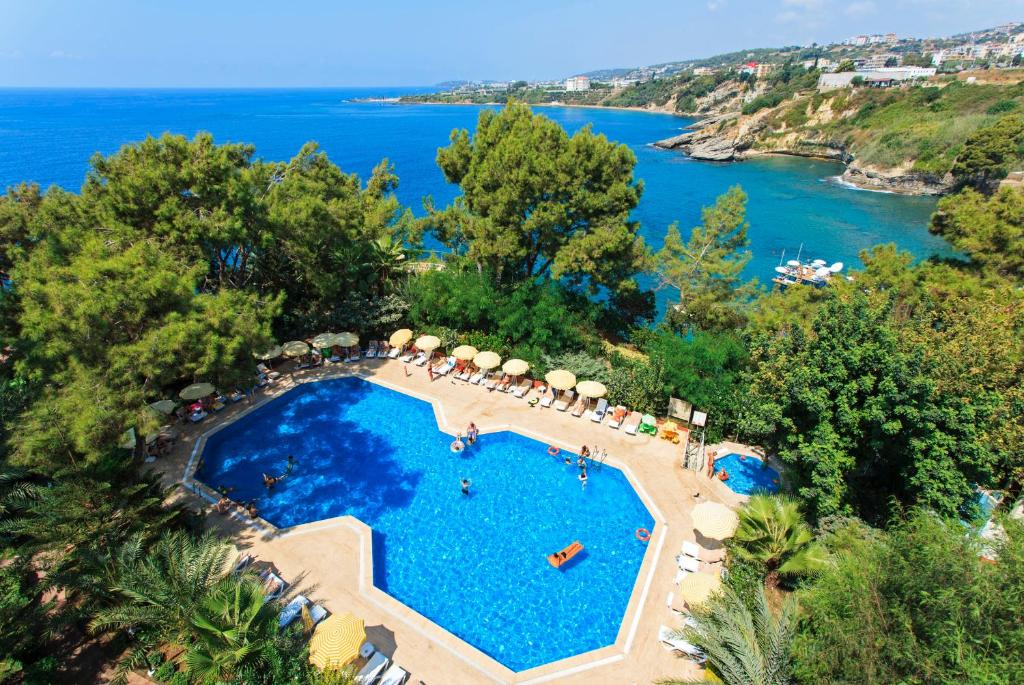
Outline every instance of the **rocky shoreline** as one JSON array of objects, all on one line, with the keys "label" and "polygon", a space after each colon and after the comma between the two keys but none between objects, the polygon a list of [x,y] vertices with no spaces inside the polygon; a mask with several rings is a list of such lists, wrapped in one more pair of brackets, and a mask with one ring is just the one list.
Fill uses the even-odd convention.
[{"label": "rocky shoreline", "polygon": [[712,115],[692,124],[685,133],[652,143],[655,147],[680,151],[697,160],[723,162],[740,161],[760,156],[778,155],[795,156],[841,162],[846,166],[840,180],[853,186],[866,190],[913,195],[941,195],[951,191],[952,178],[914,172],[908,168],[880,168],[859,164],[855,157],[845,145],[837,141],[803,136],[797,132],[764,140],[759,135],[766,127],[764,116],[743,117],[738,112]]}]

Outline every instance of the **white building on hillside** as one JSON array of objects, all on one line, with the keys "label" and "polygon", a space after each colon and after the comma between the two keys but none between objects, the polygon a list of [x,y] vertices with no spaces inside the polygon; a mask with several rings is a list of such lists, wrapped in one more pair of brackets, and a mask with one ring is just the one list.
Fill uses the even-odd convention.
[{"label": "white building on hillside", "polygon": [[565,90],[569,92],[585,91],[590,89],[591,84],[590,79],[586,76],[577,76],[566,79],[565,84]]}]

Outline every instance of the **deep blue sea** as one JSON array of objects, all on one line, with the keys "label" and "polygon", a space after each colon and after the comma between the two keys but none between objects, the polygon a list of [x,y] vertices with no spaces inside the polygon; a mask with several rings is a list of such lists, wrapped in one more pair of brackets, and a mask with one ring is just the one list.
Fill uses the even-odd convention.
[{"label": "deep blue sea", "polygon": [[[167,131],[189,135],[210,130],[218,140],[255,143],[258,156],[272,160],[290,159],[306,141],[315,140],[342,169],[365,176],[385,156],[394,163],[401,180],[399,198],[421,214],[423,196],[432,195],[438,205],[451,201],[458,189],[446,183],[434,161],[437,147],[446,145],[452,128],[473,128],[481,106],[407,105],[351,102],[352,98],[400,95],[410,89],[225,90],[0,90],[0,187],[26,180],[78,190],[93,152],[112,153],[125,143]],[[645,191],[635,217],[642,222],[642,234],[651,245],[659,247],[667,225],[677,220],[687,233],[700,219],[700,210],[735,183],[741,185],[750,197],[748,208],[753,257],[747,272],[767,283],[783,251],[792,259],[803,244],[802,256],[856,265],[859,251],[890,240],[919,257],[951,253],[945,242],[926,231],[935,200],[862,191],[840,186],[831,179],[842,171],[838,164],[792,158],[775,158],[728,164],[696,162],[676,152],[654,149],[649,143],[678,133],[688,121],[668,115],[612,110],[545,107],[538,110],[572,132],[585,125],[633,148],[638,158],[636,176],[644,181]]]},{"label": "deep blue sea", "polygon": [[[591,467],[585,490],[578,479],[579,469],[547,454],[547,445],[511,432],[490,433],[456,454],[450,451],[452,436],[439,432],[431,404],[358,378],[349,377],[301,385],[213,434],[206,443],[198,478],[215,487],[230,487],[237,502],[256,499],[262,517],[282,527],[351,514],[373,528],[375,585],[514,670],[522,670],[614,643],[647,547],[635,537],[637,528],[654,529],[654,520],[622,472],[609,466]],[[558,570],[549,564],[546,557],[578,539],[586,549]],[[296,456],[297,466],[271,490],[262,486],[262,475],[285,473],[288,455]],[[470,480],[469,496],[461,493],[461,479]],[[484,388],[465,386],[463,393],[485,393]]]}]

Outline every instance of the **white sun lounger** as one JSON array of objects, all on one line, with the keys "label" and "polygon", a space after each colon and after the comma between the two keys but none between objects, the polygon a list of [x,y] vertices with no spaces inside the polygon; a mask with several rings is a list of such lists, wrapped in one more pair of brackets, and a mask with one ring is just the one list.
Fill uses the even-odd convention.
[{"label": "white sun lounger", "polygon": [[376,685],[400,685],[405,682],[409,675],[406,671],[396,664],[392,664],[384,673]]},{"label": "white sun lounger", "polygon": [[489,390],[495,389],[497,385],[501,380],[502,376],[499,372],[493,372],[483,385]]},{"label": "white sun lounger", "polygon": [[520,398],[524,398],[529,391],[532,387],[532,382],[529,380],[523,380],[520,384],[511,390],[513,396]]},{"label": "white sun lounger", "polygon": [[680,569],[683,570],[695,573],[699,571],[699,561],[695,558],[683,555],[679,555],[676,559]]},{"label": "white sun lounger", "polygon": [[310,617],[314,626],[327,617],[328,613],[326,609],[320,605],[314,605],[309,611]]},{"label": "white sun lounger", "polygon": [[481,384],[485,376],[485,372],[481,370],[476,373],[469,378],[469,384]]},{"label": "white sun lounger", "polygon": [[696,559],[700,559],[700,547],[694,543],[689,541],[684,541],[682,544],[682,554]]},{"label": "white sun lounger", "polygon": [[589,417],[593,422],[600,423],[604,418],[608,410],[608,401],[602,397],[593,411],[589,412]]},{"label": "white sun lounger", "polygon": [[378,676],[389,663],[389,659],[380,652],[375,652],[363,668],[356,675],[354,681],[356,685],[370,685],[375,682]]},{"label": "white sun lounger", "polygon": [[[400,360],[406,363],[411,363],[416,355],[411,351],[404,353],[400,358]],[[423,353],[418,353],[421,354]]]},{"label": "white sun lounger", "polygon": [[267,587],[272,588],[264,597],[264,604],[280,597],[288,586],[286,582],[275,574],[271,572],[267,576],[263,584]]},{"label": "white sun lounger", "polygon": [[279,629],[283,629],[295,620],[301,613],[302,607],[309,605],[309,599],[302,595],[298,595],[282,609],[279,615]]},{"label": "white sun lounger", "polygon": [[547,394],[547,392],[545,391],[541,400],[540,405],[542,407],[551,407],[553,402],[555,398],[555,395]]},{"label": "white sun lounger", "polygon": [[703,661],[705,657],[701,651],[695,646],[683,639],[674,637],[674,631],[667,626],[663,625],[659,628],[658,638],[660,642],[672,651],[678,651],[695,660]]},{"label": "white sun lounger", "polygon": [[[623,405],[618,405],[610,414],[608,424],[609,427],[613,429],[618,429],[623,421],[628,415],[628,409]],[[616,420],[616,414],[619,413],[620,417]]]},{"label": "white sun lounger", "polygon": [[589,405],[589,400],[581,397],[577,402],[572,411],[571,415],[575,417],[581,417],[585,411],[585,407]]},{"label": "white sun lounger", "polygon": [[393,359],[397,359],[401,354],[401,349],[398,347],[392,347],[387,354],[388,358]]},{"label": "white sun lounger", "polygon": [[632,411],[623,423],[623,428],[626,433],[632,435],[636,435],[642,418],[640,412]]},{"label": "white sun lounger", "polygon": [[424,352],[420,352],[413,361],[414,364],[418,366],[425,366],[428,361],[428,358]]},{"label": "white sun lounger", "polygon": [[554,408],[559,411],[566,411],[571,403],[575,398],[575,391],[571,390],[567,390],[559,400],[554,403]]},{"label": "white sun lounger", "polygon": [[469,381],[471,374],[470,370],[466,367],[461,371],[454,376],[456,379],[464,381]]},{"label": "white sun lounger", "polygon": [[280,372],[274,371],[268,368],[265,363],[261,363],[257,364],[257,369],[260,373],[264,375],[269,379],[276,379],[281,376]]}]

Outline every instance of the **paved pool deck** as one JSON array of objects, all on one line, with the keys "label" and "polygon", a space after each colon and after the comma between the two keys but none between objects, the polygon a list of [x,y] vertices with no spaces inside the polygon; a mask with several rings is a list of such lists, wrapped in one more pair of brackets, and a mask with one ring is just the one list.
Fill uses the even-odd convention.
[{"label": "paved pool deck", "polygon": [[[235,542],[241,552],[275,565],[290,584],[287,597],[300,592],[333,612],[349,611],[364,618],[369,640],[412,674],[409,682],[431,685],[467,685],[480,683],[645,684],[664,678],[690,678],[700,675],[697,666],[662,647],[657,638],[660,625],[679,627],[679,616],[666,606],[678,568],[674,559],[685,540],[703,545],[702,560],[721,557],[720,544],[697,537],[689,514],[698,501],[714,500],[736,508],[747,498],[732,492],[722,483],[682,467],[682,447],[656,437],[629,434],[550,408],[530,407],[527,400],[440,376],[431,381],[425,369],[393,360],[367,359],[351,364],[336,364],[292,373],[286,364],[277,383],[258,392],[253,401],[237,402],[198,424],[182,426],[182,434],[172,453],[154,463],[167,484],[186,482],[175,496],[191,507],[211,508],[209,493],[189,478],[207,435],[300,383],[352,374],[432,403],[440,430],[453,435],[474,420],[485,440],[488,432],[512,430],[574,452],[582,444],[607,449],[608,463],[623,470],[657,521],[614,645],[517,673],[512,671],[373,586],[370,528],[350,515],[283,529],[234,513],[223,516],[211,512],[207,524]],[[747,447],[733,443],[708,446],[723,454],[730,452],[756,454]],[[702,571],[718,573],[722,564],[702,562]]]}]

